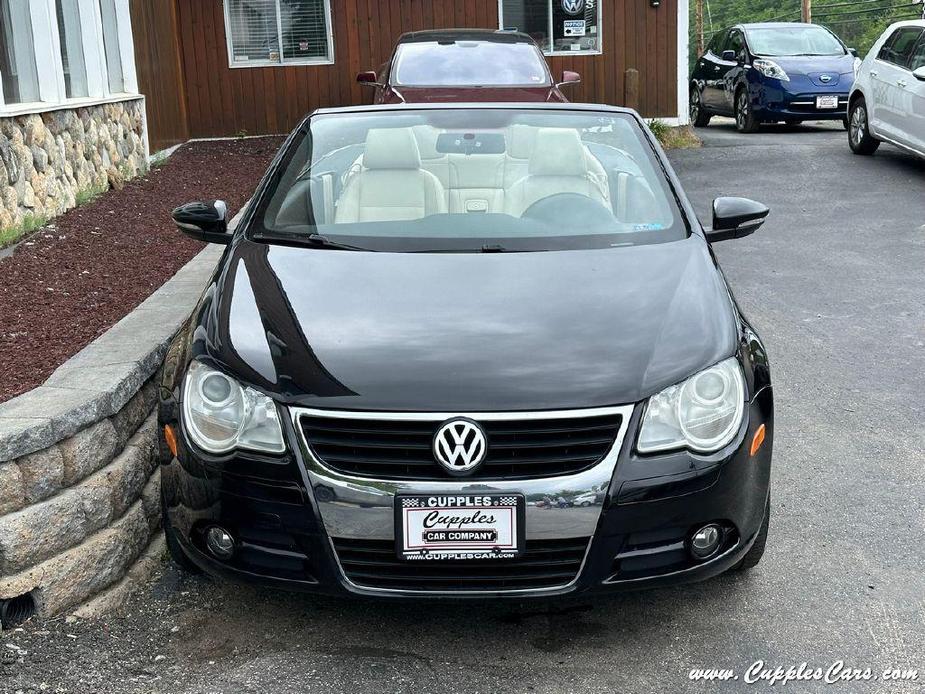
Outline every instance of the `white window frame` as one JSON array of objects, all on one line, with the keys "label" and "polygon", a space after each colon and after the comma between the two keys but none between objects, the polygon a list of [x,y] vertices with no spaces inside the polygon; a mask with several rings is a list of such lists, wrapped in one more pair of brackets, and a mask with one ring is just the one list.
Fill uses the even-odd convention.
[{"label": "white window frame", "polygon": [[129,0],[116,0],[119,51],[123,74],[124,92],[113,93],[109,89],[102,30],[102,22],[98,0],[78,0],[83,52],[86,67],[88,96],[67,99],[66,95],[59,34],[54,0],[30,0],[30,17],[32,24],[34,54],[39,84],[40,101],[27,103],[6,104],[0,83],[0,116],[12,116],[139,98],[129,4]]},{"label": "white window frame", "polygon": [[[540,47],[544,55],[552,57],[559,56],[568,56],[572,57],[581,56],[594,56],[603,54],[603,36],[602,17],[604,0],[596,0],[597,18],[597,50],[586,50],[566,51],[556,50],[548,51],[542,45]],[[553,41],[554,31],[552,4],[562,0],[547,0],[549,4],[548,34],[551,42]],[[503,30],[507,28],[504,23],[503,12],[503,0],[498,0],[498,28]]]},{"label": "white window frame", "polygon": [[[229,68],[234,69],[260,67],[283,67],[305,65],[335,65],[333,15],[330,0],[323,0],[325,18],[326,22],[326,38],[328,58],[310,58],[282,61],[258,60],[243,62],[235,62],[234,59],[231,32],[230,12],[228,0],[222,0],[225,28],[225,41]],[[277,8],[277,34],[281,42],[282,32],[280,23],[279,0],[275,0]],[[280,45],[280,56],[282,52]]]}]

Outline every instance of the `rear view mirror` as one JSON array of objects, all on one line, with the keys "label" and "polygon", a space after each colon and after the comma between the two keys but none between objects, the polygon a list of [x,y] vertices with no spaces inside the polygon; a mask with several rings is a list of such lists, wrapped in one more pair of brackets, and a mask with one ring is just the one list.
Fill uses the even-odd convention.
[{"label": "rear view mirror", "polygon": [[848,50],[851,55],[855,57],[859,57],[858,50],[855,48],[848,48]]},{"label": "rear view mirror", "polygon": [[763,224],[770,211],[767,206],[749,199],[734,197],[720,197],[713,201],[713,228],[706,231],[707,241],[713,242],[744,237],[753,233]]},{"label": "rear view mirror", "polygon": [[228,244],[232,236],[228,233],[227,206],[223,200],[216,200],[211,202],[191,202],[176,208],[172,213],[172,217],[176,225],[182,232],[191,237],[209,243]]},{"label": "rear view mirror", "polygon": [[581,78],[578,72],[568,70],[564,70],[562,74],[562,81],[557,84],[557,86],[562,86],[566,85],[577,84],[581,82]]},{"label": "rear view mirror", "polygon": [[914,71],[913,72],[913,76],[917,79],[921,81],[925,81],[925,67],[921,67]]},{"label": "rear view mirror", "polygon": [[722,60],[728,62],[736,62],[737,59],[735,51],[731,50],[725,50],[722,54]]},{"label": "rear view mirror", "polygon": [[356,81],[361,84],[371,86],[376,86],[377,82],[377,74],[373,71],[363,71],[358,73],[356,77]]}]

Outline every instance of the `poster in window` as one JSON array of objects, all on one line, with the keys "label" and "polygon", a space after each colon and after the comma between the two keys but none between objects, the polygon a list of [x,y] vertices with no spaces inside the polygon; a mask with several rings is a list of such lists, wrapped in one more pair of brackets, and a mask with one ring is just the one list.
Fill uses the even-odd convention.
[{"label": "poster in window", "polygon": [[592,51],[599,51],[598,38],[598,0],[552,0],[553,51],[559,52]]}]

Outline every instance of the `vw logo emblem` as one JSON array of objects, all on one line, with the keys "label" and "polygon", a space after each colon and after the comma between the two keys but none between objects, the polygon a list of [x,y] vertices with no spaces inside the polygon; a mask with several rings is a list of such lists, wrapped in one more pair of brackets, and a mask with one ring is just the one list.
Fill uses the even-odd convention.
[{"label": "vw logo emblem", "polygon": [[826,83],[827,83],[831,82],[832,78],[831,76],[827,74],[823,74],[819,78],[821,82]]},{"label": "vw logo emblem", "polygon": [[485,433],[477,423],[471,420],[462,418],[457,418],[446,421],[437,431],[433,441],[433,450],[435,458],[451,475],[467,475],[482,463],[487,453],[487,441]]},{"label": "vw logo emblem", "polygon": [[562,0],[562,7],[565,12],[571,15],[577,15],[584,11],[585,5],[585,0]]}]

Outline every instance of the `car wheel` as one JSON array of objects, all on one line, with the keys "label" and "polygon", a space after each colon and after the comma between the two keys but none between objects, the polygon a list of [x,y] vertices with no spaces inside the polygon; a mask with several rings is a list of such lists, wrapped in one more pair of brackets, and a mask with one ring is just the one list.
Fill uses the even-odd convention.
[{"label": "car wheel", "polygon": [[690,99],[690,119],[692,124],[696,127],[705,127],[710,124],[711,116],[704,108],[702,102],[702,96],[700,90],[692,85]]},{"label": "car wheel", "polygon": [[766,504],[763,521],[753,545],[743,558],[738,563],[732,567],[732,571],[739,572],[746,571],[756,566],[760,561],[765,551],[769,527],[770,513],[770,493],[766,502]]},{"label": "car wheel", "polygon": [[742,89],[737,93],[736,100],[736,107],[735,111],[736,125],[738,131],[744,133],[754,133],[758,131],[759,127],[759,122],[755,116],[748,97],[748,93],[746,89]]},{"label": "car wheel", "polygon": [[169,523],[166,512],[166,502],[162,489],[161,496],[161,505],[163,524],[167,549],[170,556],[174,562],[182,571],[192,574],[201,574],[202,572],[197,565],[192,562],[186,555],[182,549],[171,524]]},{"label": "car wheel", "polygon": [[868,112],[864,97],[858,99],[852,104],[849,117],[849,144],[852,151],[859,155],[872,155],[878,148],[881,142],[870,134]]}]

